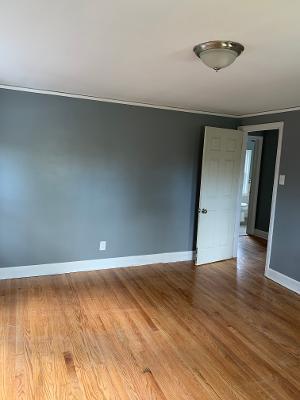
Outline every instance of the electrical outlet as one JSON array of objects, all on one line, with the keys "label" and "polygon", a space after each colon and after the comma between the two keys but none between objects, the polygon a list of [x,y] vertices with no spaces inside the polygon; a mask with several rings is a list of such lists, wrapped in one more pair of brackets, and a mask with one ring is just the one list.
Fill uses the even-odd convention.
[{"label": "electrical outlet", "polygon": [[101,251],[105,251],[106,249],[106,241],[100,241],[99,250]]},{"label": "electrical outlet", "polygon": [[279,185],[283,185],[281,186],[285,185],[285,175],[280,175],[279,178]]}]

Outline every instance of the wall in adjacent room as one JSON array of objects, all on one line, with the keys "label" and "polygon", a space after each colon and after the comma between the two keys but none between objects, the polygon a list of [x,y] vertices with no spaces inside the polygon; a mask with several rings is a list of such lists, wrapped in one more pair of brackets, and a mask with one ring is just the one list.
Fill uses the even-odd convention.
[{"label": "wall in adjacent room", "polygon": [[300,226],[300,215],[299,211],[300,191],[299,177],[300,163],[299,151],[300,147],[300,135],[299,131],[300,125],[300,111],[292,111],[275,114],[270,114],[244,118],[240,121],[242,125],[252,125],[282,121],[284,122],[282,150],[281,154],[280,173],[286,175],[285,186],[278,186],[272,247],[270,264],[270,268],[298,281],[300,281],[300,252],[299,248]]},{"label": "wall in adjacent room", "polygon": [[261,161],[258,193],[257,202],[256,215],[255,228],[262,231],[267,232],[269,231],[269,227],[274,180],[275,167],[278,141],[278,130],[255,132],[251,132],[252,136],[263,136],[263,144]]},{"label": "wall in adjacent room", "polygon": [[[237,127],[237,119],[148,108],[0,89],[0,267],[6,267],[168,252],[187,251],[194,249],[198,185],[204,129],[205,125],[232,128]],[[99,240],[107,240],[107,251],[99,252]]]}]

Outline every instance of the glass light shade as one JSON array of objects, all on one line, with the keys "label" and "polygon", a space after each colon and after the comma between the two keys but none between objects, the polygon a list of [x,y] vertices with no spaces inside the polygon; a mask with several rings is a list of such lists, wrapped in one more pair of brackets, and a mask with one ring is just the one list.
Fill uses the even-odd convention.
[{"label": "glass light shade", "polygon": [[228,66],[234,62],[238,55],[235,51],[228,49],[216,48],[218,49],[209,49],[204,51],[200,53],[200,58],[207,66],[216,70],[219,70],[223,68]]}]

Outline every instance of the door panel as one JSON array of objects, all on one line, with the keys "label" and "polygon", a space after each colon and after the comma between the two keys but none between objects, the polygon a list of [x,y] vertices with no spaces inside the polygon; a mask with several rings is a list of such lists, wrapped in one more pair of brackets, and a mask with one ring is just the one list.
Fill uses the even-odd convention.
[{"label": "door panel", "polygon": [[[203,154],[199,208],[198,230],[197,237],[197,254],[196,265],[223,260],[233,257],[233,251],[236,210],[238,206],[237,202],[239,187],[239,179],[241,164],[242,148],[243,136],[241,131],[208,127],[206,127]],[[207,210],[207,213],[202,213],[202,209]]]}]

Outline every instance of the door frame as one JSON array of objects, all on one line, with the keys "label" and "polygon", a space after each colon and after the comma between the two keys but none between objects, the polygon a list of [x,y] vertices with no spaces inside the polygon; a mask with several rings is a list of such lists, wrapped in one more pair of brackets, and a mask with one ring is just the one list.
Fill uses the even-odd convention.
[{"label": "door frame", "polygon": [[263,136],[255,136],[247,135],[247,142],[249,139],[255,141],[255,148],[253,158],[253,171],[251,177],[251,185],[249,199],[248,211],[247,230],[247,234],[253,235],[255,230],[255,223],[257,204],[258,193],[260,176],[260,171],[261,161],[263,142]]},{"label": "door frame", "polygon": [[240,172],[238,201],[238,205],[236,215],[236,225],[234,241],[234,255],[236,258],[237,254],[239,235],[240,213],[240,207],[242,196],[243,171],[244,166],[247,142],[248,134],[251,132],[271,130],[278,130],[278,141],[274,175],[274,179],[272,197],[270,219],[268,239],[266,256],[265,275],[267,275],[270,265],[271,252],[272,248],[273,235],[275,216],[276,202],[277,198],[278,186],[280,167],[280,160],[281,156],[282,144],[284,121],[279,121],[281,122],[267,123],[255,125],[251,125],[239,126],[238,129],[242,131],[243,137],[242,156],[242,167]]}]

